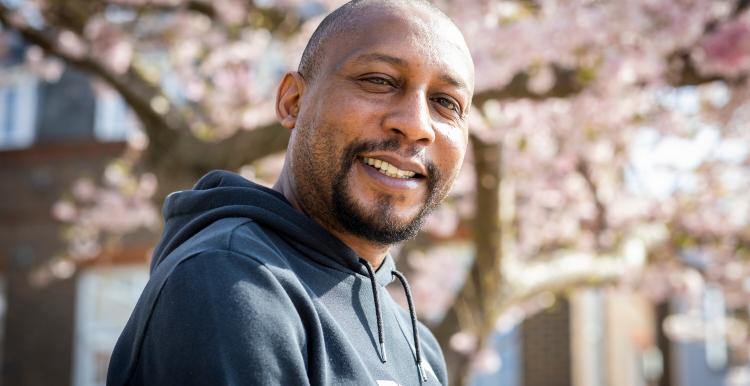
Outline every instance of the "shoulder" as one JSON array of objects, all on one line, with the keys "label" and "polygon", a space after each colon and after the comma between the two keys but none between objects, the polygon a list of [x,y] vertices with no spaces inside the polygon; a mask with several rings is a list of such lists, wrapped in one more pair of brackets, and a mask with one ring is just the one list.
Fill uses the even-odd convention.
[{"label": "shoulder", "polygon": [[[107,384],[122,385],[133,376],[139,374],[149,379],[160,374],[188,374],[198,372],[214,380],[227,370],[226,360],[216,362],[216,358],[231,358],[242,363],[235,368],[246,368],[248,363],[260,363],[269,347],[286,347],[289,356],[305,341],[304,327],[295,303],[290,296],[290,288],[284,287],[266,265],[248,256],[223,248],[208,249],[176,257],[180,258],[163,262],[153,273],[113,352]],[[154,381],[149,384],[207,384],[189,380],[182,382],[170,381]]]},{"label": "shoulder", "polygon": [[[277,244],[281,243],[278,237],[268,236],[269,231],[251,219],[239,217],[229,217],[215,221],[202,229],[183,242],[166,256],[153,268],[149,285],[160,289],[165,281],[176,274],[187,274],[189,270],[186,265],[191,266],[201,264],[204,259],[212,260],[211,268],[220,270],[224,267],[242,265],[249,269],[256,269],[260,266],[287,268],[286,260],[289,251],[284,252]],[[220,255],[221,259],[213,258]]]},{"label": "shoulder", "polygon": [[[108,384],[123,385],[135,374],[156,374],[189,373],[202,366],[218,371],[210,374],[224,374],[227,356],[238,362],[237,368],[247,368],[247,363],[268,363],[267,352],[272,347],[284,351],[284,358],[299,356],[299,348],[306,342],[305,323],[300,313],[312,307],[302,287],[272,239],[260,225],[247,218],[225,218],[209,224],[180,245],[154,267],[149,280],[112,354]],[[210,384],[210,382],[193,382],[149,382],[153,384]],[[216,363],[215,358],[225,358]],[[166,356],[175,359],[167,361]]]},{"label": "shoulder", "polygon": [[246,256],[227,250],[210,250],[189,258],[177,265],[167,279],[148,319],[140,350],[136,348],[137,364],[134,374],[144,380],[143,384],[176,385],[222,384],[229,385],[240,379],[260,379],[262,384],[272,384],[262,380],[274,376],[276,369],[287,368],[294,379],[301,379],[304,368],[304,347],[307,337],[303,323],[294,303],[285,289],[264,265]]},{"label": "shoulder", "polygon": [[189,258],[178,264],[165,281],[154,310],[154,319],[166,318],[166,325],[189,323],[194,325],[233,326],[253,325],[258,332],[282,324],[292,329],[290,333],[301,327],[301,320],[296,310],[298,306],[291,295],[295,290],[279,280],[276,274],[263,263],[246,255],[228,250],[209,250]]},{"label": "shoulder", "polygon": [[244,256],[260,263],[284,259],[285,255],[279,247],[279,240],[266,228],[251,219],[238,217],[239,218],[224,218],[213,223],[200,231],[182,246],[175,251],[178,255],[192,255],[199,251],[210,251],[210,254],[222,251]]},{"label": "shoulder", "polygon": [[[218,303],[241,299],[245,302],[262,303],[266,297],[272,298],[281,307],[284,303],[278,299],[300,298],[297,293],[304,290],[294,270],[290,267],[289,260],[294,253],[274,234],[253,220],[246,218],[224,218],[213,223],[196,234],[170,254],[153,272],[152,281],[161,282],[163,286],[159,298],[166,296],[178,296],[185,299],[187,292],[197,299],[215,297]],[[257,295],[251,294],[263,294],[263,298]]]},{"label": "shoulder", "polygon": [[275,280],[272,274],[264,264],[250,255],[224,248],[213,248],[204,250],[180,261],[168,276],[165,285],[169,286],[182,285],[186,286],[185,290],[205,291],[209,287],[224,287],[231,288],[239,283],[250,281],[261,283]]}]

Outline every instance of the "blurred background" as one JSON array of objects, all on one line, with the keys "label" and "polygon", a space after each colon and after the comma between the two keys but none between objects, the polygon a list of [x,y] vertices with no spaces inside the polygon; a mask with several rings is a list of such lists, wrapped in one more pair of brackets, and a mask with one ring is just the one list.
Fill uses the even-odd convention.
[{"label": "blurred background", "polygon": [[[432,328],[444,349],[453,385],[491,386],[750,386],[749,310],[750,274],[750,0],[444,0],[434,2],[455,20],[464,33],[477,66],[469,154],[451,197],[430,218],[419,236],[392,251],[413,284],[419,317]],[[206,171],[226,168],[269,186],[279,171],[289,133],[275,123],[272,106],[276,83],[286,70],[295,69],[305,42],[324,15],[342,2],[331,0],[0,0],[0,384],[9,386],[104,385],[110,352],[147,279],[150,254],[161,227],[159,209],[167,192],[188,188]]]}]

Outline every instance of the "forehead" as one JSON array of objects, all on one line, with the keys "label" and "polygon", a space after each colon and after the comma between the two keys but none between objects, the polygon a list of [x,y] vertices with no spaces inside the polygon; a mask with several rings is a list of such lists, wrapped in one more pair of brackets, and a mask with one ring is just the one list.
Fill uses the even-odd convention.
[{"label": "forehead", "polygon": [[386,57],[398,58],[401,62],[396,64],[416,69],[435,70],[441,75],[449,75],[465,84],[469,89],[473,91],[473,64],[461,34],[453,24],[444,18],[417,8],[390,9],[386,8],[370,8],[360,11],[342,32],[330,37],[326,49],[326,56],[323,62],[323,71],[335,71],[346,65],[371,61]]}]

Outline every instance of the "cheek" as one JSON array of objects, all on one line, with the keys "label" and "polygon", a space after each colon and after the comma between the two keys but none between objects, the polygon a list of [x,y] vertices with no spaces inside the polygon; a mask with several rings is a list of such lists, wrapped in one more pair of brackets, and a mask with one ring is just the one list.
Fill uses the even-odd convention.
[{"label": "cheek", "polygon": [[320,99],[309,112],[311,114],[315,116],[319,124],[335,131],[321,134],[339,137],[345,137],[349,136],[360,137],[373,131],[367,129],[378,123],[377,112],[379,107],[377,102],[366,98],[363,98],[355,94],[343,92],[342,89],[331,89],[325,97]]},{"label": "cheek", "polygon": [[434,146],[435,152],[433,158],[434,162],[438,165],[446,180],[450,180],[457,174],[461,167],[466,151],[468,139],[467,131],[463,129],[459,129],[451,126],[450,128],[439,130]]}]

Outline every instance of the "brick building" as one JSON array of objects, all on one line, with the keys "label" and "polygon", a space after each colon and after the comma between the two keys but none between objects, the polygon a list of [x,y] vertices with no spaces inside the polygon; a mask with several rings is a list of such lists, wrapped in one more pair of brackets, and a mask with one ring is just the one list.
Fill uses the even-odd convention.
[{"label": "brick building", "polygon": [[[67,193],[75,180],[83,175],[98,178],[109,161],[121,154],[125,146],[123,139],[134,123],[128,116],[124,104],[116,98],[95,95],[86,75],[67,68],[55,82],[44,82],[21,65],[26,46],[18,39],[11,39],[10,48],[0,60],[0,193],[5,199],[0,201],[0,276],[2,328],[0,332],[2,362],[0,384],[26,386],[102,384],[101,363],[106,365],[113,335],[117,335],[147,277],[145,244],[135,244],[103,265],[82,267],[54,266],[56,278],[42,282],[33,279],[34,273],[47,266],[66,248],[60,235],[64,228],[50,215],[53,204]],[[105,305],[121,305],[124,300],[126,312],[120,308]]]}]

